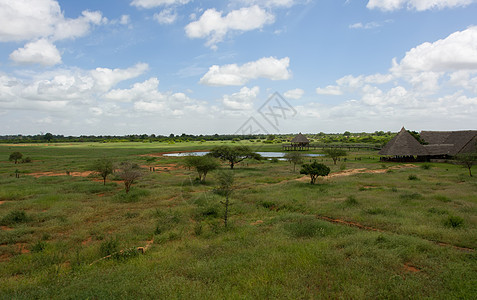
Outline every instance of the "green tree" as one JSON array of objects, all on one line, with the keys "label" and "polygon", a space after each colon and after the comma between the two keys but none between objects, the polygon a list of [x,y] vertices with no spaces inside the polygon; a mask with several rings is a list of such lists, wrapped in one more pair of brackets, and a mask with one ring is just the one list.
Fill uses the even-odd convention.
[{"label": "green tree", "polygon": [[92,170],[98,174],[103,178],[103,183],[105,186],[107,176],[114,173],[114,167],[113,162],[109,159],[104,158],[96,161],[92,167]]},{"label": "green tree", "polygon": [[326,176],[330,173],[330,168],[323,164],[322,164],[315,161],[313,163],[309,164],[303,164],[299,174],[302,174],[309,175],[311,180],[311,184],[315,183],[318,176]]},{"label": "green tree", "polygon": [[239,162],[243,161],[245,159],[250,158],[260,160],[262,157],[258,154],[254,152],[247,146],[235,146],[235,147],[223,145],[224,146],[218,146],[213,148],[207,155],[214,157],[219,158],[224,161],[226,161],[230,164],[230,168],[233,169],[234,165]]},{"label": "green tree", "polygon": [[219,185],[215,190],[216,193],[224,197],[225,197],[225,201],[221,201],[221,204],[225,205],[224,220],[224,226],[227,227],[228,217],[230,202],[229,198],[233,191],[234,187],[234,175],[232,171],[225,171],[223,170],[218,173],[218,178]]},{"label": "green tree", "polygon": [[303,155],[299,152],[287,152],[284,157],[289,163],[293,163],[293,172],[295,172],[296,166],[298,164],[302,164],[303,162]]},{"label": "green tree", "polygon": [[20,160],[23,156],[23,154],[19,152],[14,152],[10,154],[9,159],[10,161],[14,161],[15,163],[16,165],[19,159]]},{"label": "green tree", "polygon": [[122,162],[119,166],[117,174],[123,181],[125,185],[125,190],[128,194],[131,187],[136,181],[138,178],[142,177],[143,173],[138,164],[129,162]]},{"label": "green tree", "polygon": [[344,150],[336,148],[326,148],[328,149],[324,149],[324,153],[333,160],[333,161],[336,166],[336,163],[339,157],[346,156],[347,154],[348,153]]},{"label": "green tree", "polygon": [[469,171],[469,175],[472,177],[471,169],[473,165],[477,163],[477,153],[463,153],[455,156],[455,158],[459,164],[468,169]]},{"label": "green tree", "polygon": [[47,133],[43,136],[45,137],[43,138],[49,142],[53,139],[53,134],[49,133]]},{"label": "green tree", "polygon": [[185,165],[190,168],[195,168],[198,173],[200,181],[205,182],[206,177],[207,173],[216,169],[220,166],[219,162],[215,159],[213,157],[207,156],[189,156],[185,158]]}]

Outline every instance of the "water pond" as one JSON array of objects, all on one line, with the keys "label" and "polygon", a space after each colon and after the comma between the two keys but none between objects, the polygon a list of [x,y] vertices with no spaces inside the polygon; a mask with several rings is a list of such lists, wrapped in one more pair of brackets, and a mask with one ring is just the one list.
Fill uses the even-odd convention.
[{"label": "water pond", "polygon": [[[196,156],[201,156],[205,155],[209,152],[207,151],[198,151],[194,152],[185,152],[171,153],[163,154],[163,156],[172,157],[176,157],[191,156],[195,155]],[[264,157],[269,158],[282,158],[285,156],[286,152],[256,152],[259,154]],[[324,154],[314,154],[304,153],[303,156],[308,157],[317,157],[324,156]]]}]

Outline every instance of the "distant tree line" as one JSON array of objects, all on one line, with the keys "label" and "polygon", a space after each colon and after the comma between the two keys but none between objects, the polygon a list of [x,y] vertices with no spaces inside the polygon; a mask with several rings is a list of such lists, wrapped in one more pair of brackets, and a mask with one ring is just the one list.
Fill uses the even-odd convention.
[{"label": "distant tree line", "polygon": [[[258,141],[264,143],[285,143],[291,140],[296,134],[276,134],[272,135],[266,134],[244,135],[237,135],[229,134],[221,135],[217,134],[209,135],[201,135],[183,134],[179,135],[171,134],[167,135],[143,134],[126,135],[122,136],[114,135],[91,135],[71,136],[57,135],[50,133],[45,134],[29,135],[6,135],[0,136],[0,143],[56,143],[91,142],[113,143],[128,142],[140,142],[144,143],[153,142],[184,143],[182,142],[229,141],[238,142],[242,140]],[[342,133],[325,133],[321,132],[317,134],[305,134],[311,143],[323,143],[327,144],[340,143],[360,143],[384,145],[393,137],[397,134],[396,133],[377,131],[373,133],[352,133],[348,131]]]}]

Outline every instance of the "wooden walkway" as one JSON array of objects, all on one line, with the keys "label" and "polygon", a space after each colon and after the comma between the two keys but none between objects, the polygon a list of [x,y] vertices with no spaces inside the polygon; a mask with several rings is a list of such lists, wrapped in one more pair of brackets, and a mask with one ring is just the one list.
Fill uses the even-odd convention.
[{"label": "wooden walkway", "polygon": [[382,148],[378,145],[370,144],[311,144],[307,146],[297,146],[289,144],[286,144],[282,145],[282,150],[285,151],[301,151],[312,150],[330,148],[334,148],[347,149],[351,151],[353,149],[362,149],[379,150]]}]

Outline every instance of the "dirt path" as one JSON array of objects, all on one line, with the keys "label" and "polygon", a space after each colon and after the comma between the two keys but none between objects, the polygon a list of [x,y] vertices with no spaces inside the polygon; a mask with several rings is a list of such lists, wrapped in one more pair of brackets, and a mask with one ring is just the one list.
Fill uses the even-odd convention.
[{"label": "dirt path", "polygon": [[[418,166],[411,164],[406,164],[404,165],[399,165],[384,169],[374,169],[370,170],[365,168],[361,168],[344,170],[339,172],[332,173],[329,175],[325,177],[323,177],[324,180],[328,180],[333,178],[340,177],[349,176],[357,174],[376,174],[385,173],[389,170],[396,170],[406,168],[414,168]],[[303,182],[310,181],[310,177],[307,175],[304,176],[293,180],[297,181],[301,181]],[[281,183],[289,182],[288,181],[290,180],[282,182]]]}]

